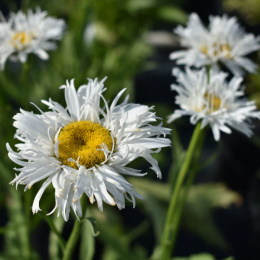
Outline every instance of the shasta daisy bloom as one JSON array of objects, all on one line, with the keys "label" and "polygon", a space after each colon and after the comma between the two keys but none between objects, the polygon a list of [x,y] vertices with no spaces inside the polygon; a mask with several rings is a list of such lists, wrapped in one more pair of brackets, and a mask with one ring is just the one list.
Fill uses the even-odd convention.
[{"label": "shasta daisy bloom", "polygon": [[16,14],[12,13],[7,21],[2,18],[0,25],[1,30],[0,37],[0,61],[1,69],[5,69],[4,68],[6,61],[9,57],[14,60],[18,60],[23,63],[27,61],[27,57],[29,53],[33,53],[40,58],[44,60],[48,59],[49,55],[46,51],[56,49],[56,45],[55,41],[61,39],[65,27],[65,23],[63,19],[57,19],[47,16],[47,12],[42,11],[38,8],[35,13],[31,10],[28,11],[27,15],[20,11]]},{"label": "shasta daisy bloom", "polygon": [[252,135],[250,120],[254,118],[260,119],[260,112],[256,111],[256,107],[253,101],[247,101],[244,96],[244,92],[241,86],[242,78],[237,76],[233,77],[230,82],[226,82],[227,74],[222,72],[218,72],[214,70],[210,70],[209,81],[208,83],[207,71],[204,68],[200,70],[192,70],[186,67],[186,72],[183,72],[178,69],[174,69],[173,72],[179,85],[172,85],[172,90],[176,90],[177,94],[175,103],[179,105],[181,109],[177,109],[168,118],[168,123],[169,123],[182,116],[189,115],[191,124],[195,124],[201,120],[201,126],[202,128],[208,125],[211,127],[214,137],[217,142],[220,138],[220,131],[230,134],[231,132],[231,128],[235,129],[243,133],[249,137]]},{"label": "shasta daisy bloom", "polygon": [[177,64],[184,64],[188,66],[194,66],[198,68],[207,65],[212,65],[218,68],[219,62],[223,63],[233,74],[243,74],[243,70],[253,73],[256,69],[256,64],[244,56],[259,49],[260,47],[260,38],[245,32],[238,23],[235,17],[228,18],[225,14],[221,17],[217,16],[209,16],[209,25],[207,29],[203,24],[197,14],[192,13],[189,18],[188,24],[186,28],[179,26],[175,29],[175,33],[180,36],[181,45],[186,48],[186,50],[176,51],[170,54],[170,59],[177,60]]},{"label": "shasta daisy bloom", "polygon": [[158,119],[152,109],[145,105],[128,103],[128,96],[120,105],[118,102],[124,91],[119,92],[109,107],[103,95],[105,78],[100,82],[96,79],[89,81],[88,85],[82,85],[76,92],[73,80],[62,86],[65,92],[66,108],[51,100],[42,102],[49,107],[50,111],[36,114],[22,110],[15,117],[14,125],[17,129],[16,138],[21,142],[16,144],[17,152],[13,151],[7,143],[10,159],[22,167],[14,170],[20,172],[10,184],[24,184],[27,191],[34,183],[45,180],[34,200],[32,208],[34,214],[40,210],[39,203],[41,197],[45,190],[51,183],[55,189],[55,195],[56,205],[53,211],[58,207],[58,216],[61,212],[66,221],[69,217],[70,206],[74,210],[75,214],[81,216],[80,198],[85,193],[92,204],[96,200],[99,210],[103,211],[103,202],[112,205],[116,205],[120,209],[125,208],[125,199],[130,200],[135,207],[135,197],[141,198],[132,185],[122,175],[141,176],[146,174],[137,169],[126,166],[138,157],[142,157],[151,164],[151,168],[161,179],[161,173],[156,160],[152,157],[153,153],[159,152],[160,148],[170,146],[170,140],[164,136],[170,133],[170,129],[154,124]]}]

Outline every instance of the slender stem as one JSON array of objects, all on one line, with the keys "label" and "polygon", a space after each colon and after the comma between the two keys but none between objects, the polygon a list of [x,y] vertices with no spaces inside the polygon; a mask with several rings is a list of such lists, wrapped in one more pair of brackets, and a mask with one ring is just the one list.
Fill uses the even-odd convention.
[{"label": "slender stem", "polygon": [[172,251],[174,238],[176,233],[177,233],[178,227],[175,226],[173,222],[173,218],[176,211],[176,210],[181,188],[185,179],[187,173],[193,157],[194,152],[198,142],[201,131],[201,123],[198,123],[196,126],[194,131],[187,151],[186,156],[179,173],[177,179],[176,183],[171,199],[167,214],[166,221],[164,228],[164,229],[161,240],[161,256],[160,260],[169,260]]},{"label": "slender stem", "polygon": [[76,220],[75,219],[75,223],[72,232],[66,245],[65,252],[64,250],[63,260],[71,260],[72,255],[75,247],[79,238],[80,234],[80,228],[82,223],[80,221]]},{"label": "slender stem", "polygon": [[209,65],[206,66],[207,74],[207,83],[211,82],[210,81],[210,74],[211,66]]},{"label": "slender stem", "polygon": [[[73,229],[70,236],[68,240],[64,251],[63,260],[70,260],[72,259],[72,255],[74,251],[76,245],[80,236],[81,226],[81,225],[83,222],[76,219],[74,225]],[[82,206],[83,218],[84,218],[86,210],[85,205],[85,200],[83,200],[83,208]]]},{"label": "slender stem", "polygon": [[193,162],[192,165],[192,169],[187,177],[187,181],[185,185],[184,191],[181,195],[179,203],[177,205],[176,212],[173,217],[173,224],[176,228],[176,232],[173,234],[172,245],[173,243],[172,252],[173,253],[177,235],[180,225],[180,221],[182,214],[183,209],[188,193],[198,170],[198,166],[197,164],[200,156],[204,141],[205,133],[205,131],[202,131],[199,137],[199,140],[196,147],[196,152],[194,152]]}]

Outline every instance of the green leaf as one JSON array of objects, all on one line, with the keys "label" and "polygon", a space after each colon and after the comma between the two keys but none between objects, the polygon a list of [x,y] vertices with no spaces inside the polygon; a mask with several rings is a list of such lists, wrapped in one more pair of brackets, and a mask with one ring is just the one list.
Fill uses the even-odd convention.
[{"label": "green leaf", "polygon": [[[170,260],[215,260],[215,257],[210,254],[206,253],[199,253],[201,254],[192,255],[188,257],[175,257]],[[232,260],[235,258],[231,257],[229,257],[224,259],[222,260]]]},{"label": "green leaf", "polygon": [[214,259],[216,258],[211,255],[206,253],[202,253],[200,254],[192,255],[188,257],[178,257],[171,259],[174,260],[216,260]]},{"label": "green leaf", "polygon": [[169,185],[166,184],[161,182],[156,181],[152,181],[148,179],[134,178],[128,178],[129,182],[133,184],[138,192],[144,196],[152,195],[153,196],[156,198],[163,200],[168,201],[170,197],[170,190]]},{"label": "green leaf", "polygon": [[188,195],[186,203],[184,207],[184,211],[182,220],[185,227],[203,239],[208,243],[216,246],[225,250],[229,248],[229,246],[227,242],[215,224],[213,216],[213,210],[218,207],[226,208],[234,203],[238,204],[241,203],[241,197],[237,193],[230,190],[222,183],[214,183],[212,184],[203,184],[197,185],[192,187]]},{"label": "green leaf", "polygon": [[92,235],[93,236],[95,237],[99,235],[100,232],[97,230],[96,222],[97,223],[96,219],[92,217],[88,217],[83,219],[82,218],[82,222],[83,222],[87,221],[89,224],[90,222],[90,224]]},{"label": "green leaf", "polygon": [[229,189],[228,189],[224,183],[203,183],[205,184],[196,185],[192,187],[190,192],[188,196],[188,201],[191,203],[200,203],[200,205],[203,205],[208,208],[215,208],[219,207],[224,208],[228,208],[230,205],[235,204],[239,205],[242,203],[242,199],[240,195],[236,192]]},{"label": "green leaf", "polygon": [[97,225],[100,232],[100,234],[98,237],[102,242],[113,249],[113,251],[117,253],[118,257],[125,260],[132,260],[137,258],[134,258],[129,246],[125,241],[122,237],[120,233],[114,231],[116,230],[105,223],[99,222],[98,223]]},{"label": "green leaf", "polygon": [[80,246],[80,255],[79,259],[82,260],[90,260],[94,258],[95,252],[95,238],[93,234],[96,234],[100,232],[96,230],[96,220],[90,216],[89,210],[87,210],[87,218],[85,219],[89,220],[82,224],[82,232]]},{"label": "green leaf", "polygon": [[184,24],[187,22],[188,16],[183,10],[177,7],[173,6],[164,6],[157,9],[157,15],[158,17],[167,21],[177,23]]},{"label": "green leaf", "polygon": [[102,255],[102,260],[118,260],[119,258],[117,253],[110,247],[105,247],[104,251]]},{"label": "green leaf", "polygon": [[144,9],[148,9],[156,6],[159,3],[155,0],[141,0],[143,1],[137,0],[131,0],[127,1],[126,7],[129,12],[133,12],[140,11]]}]

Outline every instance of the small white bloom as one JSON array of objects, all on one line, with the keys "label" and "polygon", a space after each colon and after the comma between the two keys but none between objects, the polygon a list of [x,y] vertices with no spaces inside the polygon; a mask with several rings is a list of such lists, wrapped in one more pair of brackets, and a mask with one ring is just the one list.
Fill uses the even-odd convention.
[{"label": "small white bloom", "polygon": [[47,12],[42,12],[38,7],[35,13],[31,10],[28,11],[27,15],[20,11],[17,13],[11,13],[10,17],[8,21],[2,20],[0,23],[0,61],[1,69],[4,69],[5,64],[8,57],[14,60],[18,60],[23,63],[27,61],[27,57],[29,53],[33,53],[39,57],[44,60],[49,58],[49,54],[45,51],[56,49],[56,45],[55,41],[61,39],[65,26],[64,20],[60,19],[56,19],[51,17],[47,17]]},{"label": "small white bloom", "polygon": [[247,34],[238,23],[235,17],[228,18],[225,14],[221,17],[217,16],[210,16],[209,20],[210,20],[208,28],[205,28],[197,14],[192,13],[189,18],[188,24],[186,28],[179,26],[175,29],[175,33],[180,36],[181,44],[182,46],[187,48],[187,50],[176,51],[170,54],[170,59],[177,60],[177,64],[184,64],[188,66],[194,66],[198,68],[207,65],[212,65],[217,68],[219,62],[223,63],[232,73],[240,75],[243,74],[243,69],[252,73],[256,71],[256,65],[249,59],[244,56],[260,48],[260,38],[256,37],[252,34]]},{"label": "small white bloom", "polygon": [[250,119],[255,118],[260,118],[260,111],[255,111],[256,107],[253,101],[247,101],[244,97],[244,92],[241,87],[242,77],[234,76],[230,82],[226,82],[227,73],[219,72],[212,70],[210,71],[209,82],[205,68],[199,70],[192,70],[186,67],[186,73],[181,71],[178,69],[174,69],[173,73],[176,77],[177,81],[180,85],[172,85],[172,90],[174,90],[178,93],[175,103],[179,105],[181,109],[174,110],[174,113],[169,116],[168,123],[169,123],[182,116],[186,115],[190,116],[190,120],[191,124],[195,124],[201,120],[201,128],[205,127],[206,125],[210,125],[216,142],[220,139],[220,131],[230,134],[232,127],[248,136],[252,135]]},{"label": "small white bloom", "polygon": [[52,110],[36,114],[22,110],[15,117],[14,125],[17,129],[16,138],[21,142],[16,145],[18,152],[13,151],[7,143],[9,158],[22,167],[16,170],[21,172],[10,184],[26,184],[25,190],[35,183],[45,179],[45,181],[35,197],[32,209],[35,214],[40,209],[39,201],[47,186],[52,183],[55,190],[56,205],[53,211],[58,207],[58,216],[61,212],[66,221],[69,217],[70,206],[74,210],[75,214],[81,216],[80,198],[85,192],[92,204],[96,200],[99,210],[103,211],[103,201],[111,205],[116,205],[120,209],[125,208],[125,198],[135,204],[135,197],[141,198],[132,185],[122,175],[141,176],[147,174],[126,166],[131,162],[141,156],[151,164],[151,168],[161,179],[161,172],[156,161],[150,154],[159,152],[160,148],[170,146],[170,140],[164,137],[171,130],[154,124],[158,119],[152,109],[145,105],[128,103],[128,96],[122,104],[117,104],[124,91],[119,92],[109,107],[102,93],[105,91],[104,84],[105,79],[100,82],[96,80],[89,80],[88,85],[82,85],[76,92],[73,79],[62,87],[65,91],[66,108],[51,100],[42,102]]}]

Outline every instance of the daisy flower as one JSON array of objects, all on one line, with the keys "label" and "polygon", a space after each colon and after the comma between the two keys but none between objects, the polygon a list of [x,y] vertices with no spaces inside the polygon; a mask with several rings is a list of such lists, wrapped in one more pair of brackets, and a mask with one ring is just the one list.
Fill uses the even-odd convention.
[{"label": "daisy flower", "polygon": [[3,17],[0,23],[1,34],[0,32],[0,63],[1,69],[5,69],[4,68],[6,61],[9,57],[13,60],[18,60],[23,63],[27,61],[27,57],[29,53],[34,53],[40,58],[44,60],[48,59],[49,55],[46,51],[56,49],[56,45],[55,41],[61,39],[65,26],[64,20],[60,19],[56,19],[51,17],[47,17],[47,12],[44,11],[42,12],[39,7],[34,14],[32,10],[28,11],[27,15],[20,11],[16,14],[12,13],[8,21],[6,21]]},{"label": "daisy flower", "polygon": [[244,92],[241,86],[242,78],[237,76],[233,77],[230,82],[226,82],[227,74],[222,72],[211,70],[209,80],[207,76],[207,72],[204,67],[200,70],[192,70],[186,67],[186,72],[183,72],[178,69],[174,69],[173,72],[179,85],[172,84],[172,90],[178,92],[175,103],[179,105],[181,109],[177,109],[168,118],[168,123],[169,123],[182,116],[186,115],[190,116],[190,120],[191,124],[195,124],[201,120],[201,126],[202,128],[208,125],[211,127],[214,137],[217,142],[220,138],[220,131],[230,134],[231,132],[231,128],[235,129],[243,133],[249,137],[252,133],[250,119],[255,118],[260,119],[260,111],[255,111],[256,107],[253,101],[247,101],[244,97]]},{"label": "daisy flower", "polygon": [[221,17],[217,16],[209,16],[209,24],[208,28],[205,28],[197,14],[192,13],[189,18],[188,24],[186,28],[179,26],[175,29],[175,33],[180,36],[181,45],[186,48],[186,50],[176,51],[170,54],[170,59],[177,60],[177,64],[184,64],[188,66],[194,66],[198,68],[208,65],[212,65],[217,68],[220,61],[234,74],[239,75],[243,74],[243,70],[253,73],[256,71],[256,64],[244,56],[260,48],[260,38],[256,37],[252,34],[247,34],[238,23],[235,17],[228,18],[225,14]]},{"label": "daisy flower", "polygon": [[17,129],[15,137],[21,142],[16,145],[17,153],[7,144],[10,159],[21,167],[15,170],[20,172],[10,184],[24,184],[26,190],[39,181],[45,180],[35,197],[32,208],[33,213],[40,211],[39,202],[41,197],[47,187],[52,184],[55,189],[55,195],[56,205],[51,213],[58,207],[58,216],[61,212],[64,220],[68,220],[71,207],[77,216],[81,216],[80,198],[85,193],[92,204],[96,200],[99,210],[103,211],[103,202],[112,205],[116,205],[120,209],[125,208],[125,199],[130,200],[135,207],[135,197],[142,198],[134,189],[132,185],[122,176],[126,175],[135,176],[145,176],[141,171],[127,166],[131,162],[137,158],[142,157],[151,164],[151,169],[156,172],[157,177],[161,178],[161,172],[158,166],[158,162],[152,157],[153,153],[159,152],[162,147],[170,146],[170,140],[164,136],[170,133],[170,130],[159,125],[154,125],[158,118],[149,106],[137,104],[128,103],[128,96],[120,105],[118,102],[124,91],[119,92],[109,107],[103,95],[105,78],[100,82],[96,79],[89,81],[88,85],[82,85],[76,92],[73,79],[62,87],[65,91],[66,108],[51,100],[42,102],[50,109],[47,113],[40,110],[40,114],[36,114],[22,110],[15,117],[14,125]]}]

